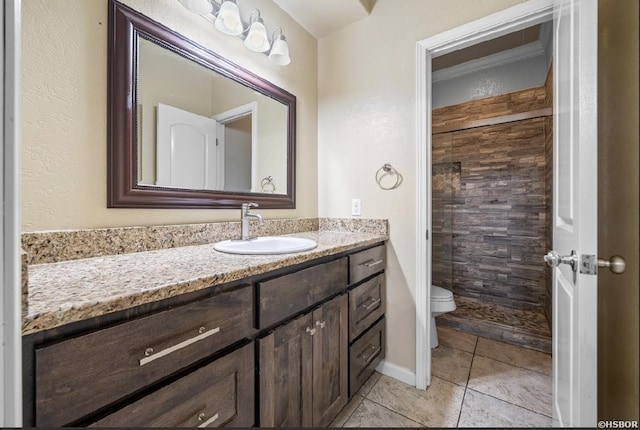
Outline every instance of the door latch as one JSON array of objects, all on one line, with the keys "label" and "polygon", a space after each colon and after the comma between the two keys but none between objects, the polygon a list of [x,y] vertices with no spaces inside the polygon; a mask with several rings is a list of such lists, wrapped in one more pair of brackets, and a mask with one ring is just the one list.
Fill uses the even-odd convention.
[{"label": "door latch", "polygon": [[626,266],[626,262],[623,257],[616,255],[612,256],[609,260],[599,259],[594,255],[586,255],[584,254],[581,256],[580,273],[583,274],[597,275],[597,267],[608,268],[613,274],[619,274],[624,273]]}]

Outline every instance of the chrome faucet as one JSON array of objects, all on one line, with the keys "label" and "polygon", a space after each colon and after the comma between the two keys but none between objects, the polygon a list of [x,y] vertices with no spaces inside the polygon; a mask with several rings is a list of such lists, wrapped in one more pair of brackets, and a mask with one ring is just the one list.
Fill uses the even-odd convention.
[{"label": "chrome faucet", "polygon": [[241,207],[241,240],[250,240],[249,225],[249,219],[252,218],[259,220],[260,226],[264,224],[262,216],[254,213],[250,213],[250,209],[258,207],[259,205],[255,203],[243,203]]}]

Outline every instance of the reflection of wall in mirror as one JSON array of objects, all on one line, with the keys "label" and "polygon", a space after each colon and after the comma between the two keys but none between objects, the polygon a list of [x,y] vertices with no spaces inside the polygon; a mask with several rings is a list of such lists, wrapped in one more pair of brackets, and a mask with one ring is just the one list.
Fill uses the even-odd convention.
[{"label": "reflection of wall in mirror", "polygon": [[232,121],[225,124],[225,149],[224,158],[225,172],[224,191],[236,191],[247,192],[251,190],[251,180],[252,140],[251,136],[252,130],[252,119],[250,115]]}]

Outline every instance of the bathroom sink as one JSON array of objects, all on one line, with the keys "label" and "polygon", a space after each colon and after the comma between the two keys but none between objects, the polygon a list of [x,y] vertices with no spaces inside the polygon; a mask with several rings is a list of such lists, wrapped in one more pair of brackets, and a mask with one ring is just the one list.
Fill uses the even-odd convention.
[{"label": "bathroom sink", "polygon": [[261,255],[269,255],[291,253],[306,251],[316,248],[317,244],[314,240],[303,238],[283,236],[267,236],[263,237],[259,237],[247,240],[227,240],[219,242],[214,245],[214,249],[221,252],[236,254]]}]

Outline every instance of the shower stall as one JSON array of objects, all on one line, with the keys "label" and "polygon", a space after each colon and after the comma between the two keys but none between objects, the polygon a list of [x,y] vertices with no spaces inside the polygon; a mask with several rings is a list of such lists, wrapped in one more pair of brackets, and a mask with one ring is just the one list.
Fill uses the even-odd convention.
[{"label": "shower stall", "polygon": [[451,327],[478,335],[544,351],[551,352],[551,311],[550,272],[541,259],[551,244],[550,216],[551,208],[552,160],[551,74],[543,86],[435,109],[432,113],[432,284],[453,291],[457,310],[437,317],[438,325]]}]

